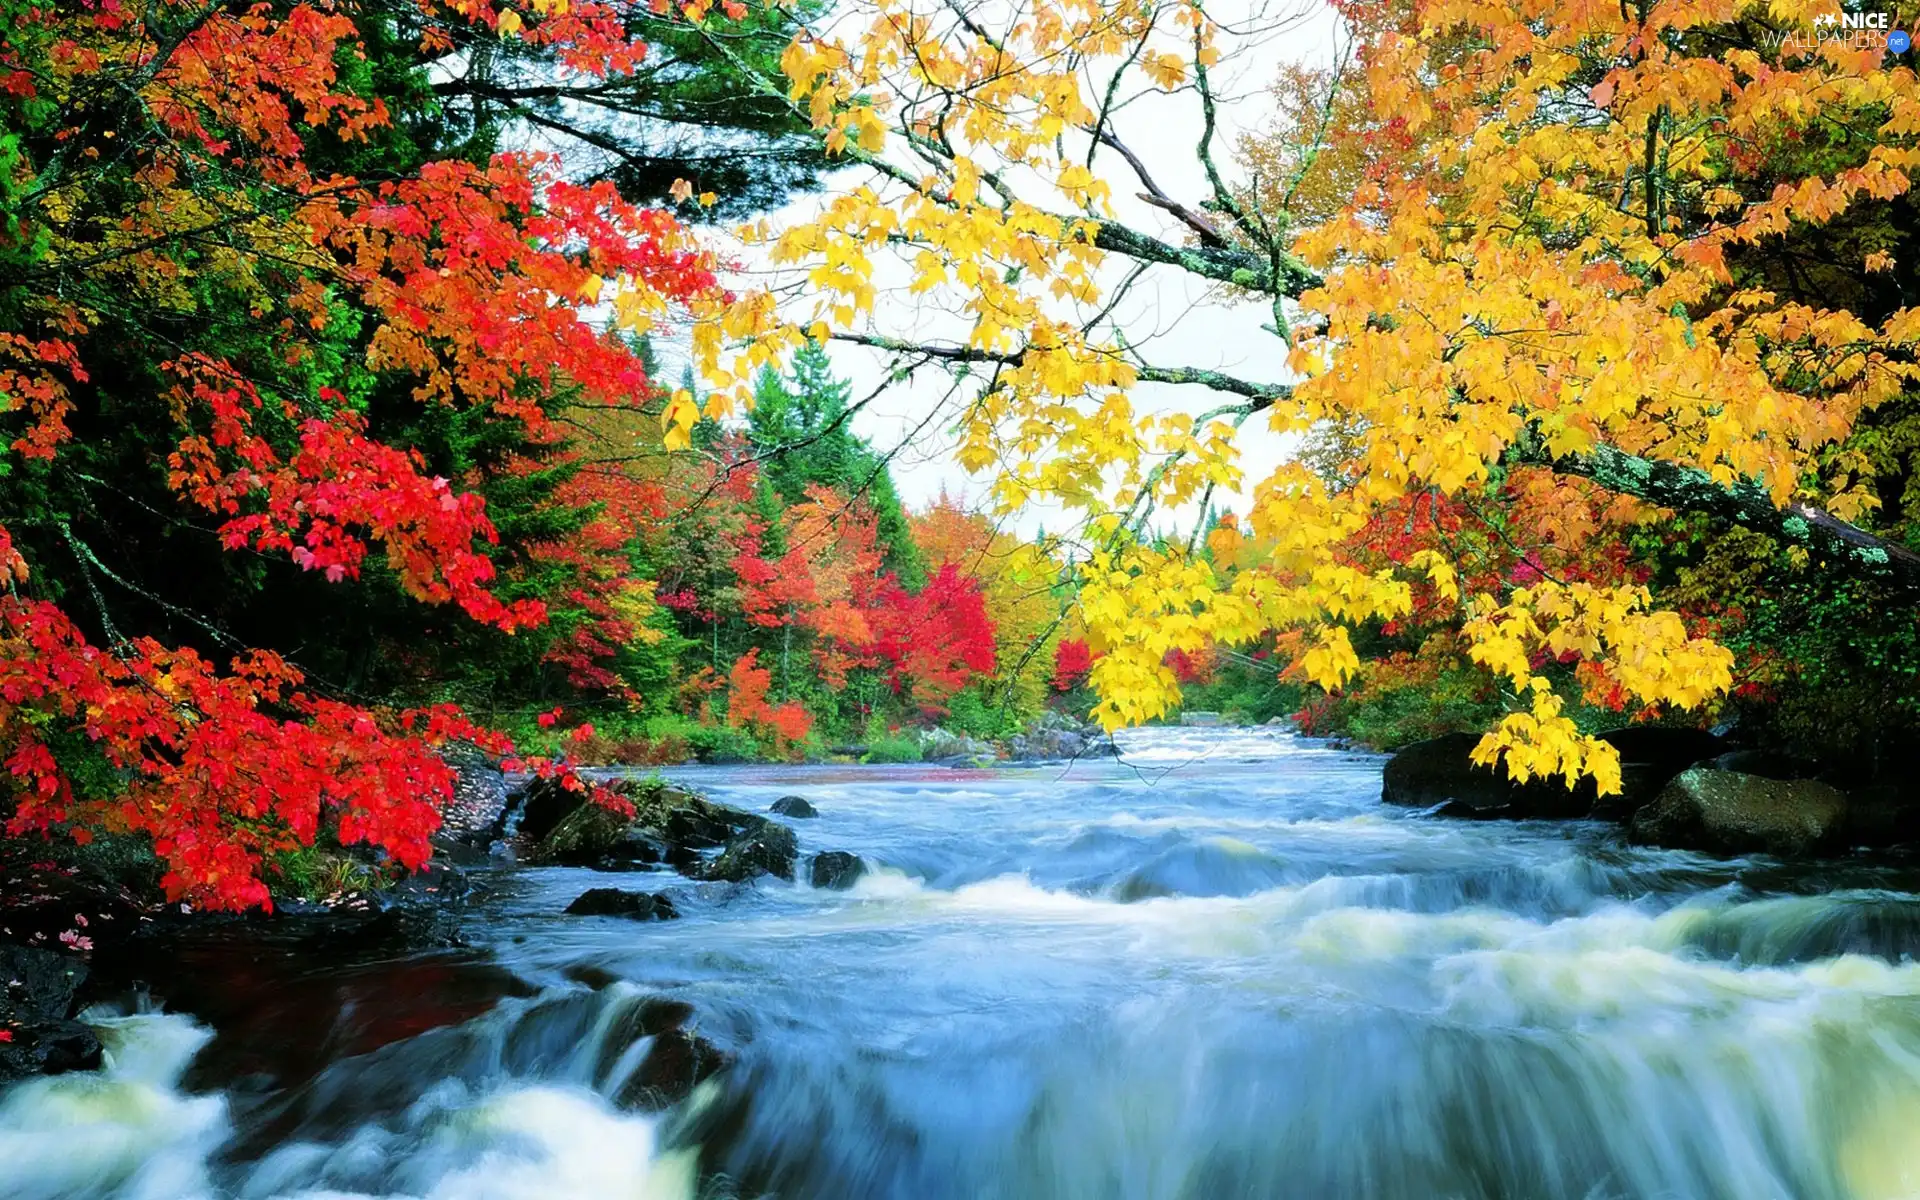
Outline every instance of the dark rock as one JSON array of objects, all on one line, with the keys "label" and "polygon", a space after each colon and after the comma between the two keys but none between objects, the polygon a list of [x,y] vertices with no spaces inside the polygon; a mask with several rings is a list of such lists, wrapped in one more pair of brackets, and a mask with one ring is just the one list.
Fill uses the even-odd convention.
[{"label": "dark rock", "polygon": [[1410,744],[1394,756],[1384,767],[1382,799],[1386,803],[1419,808],[1438,807],[1442,815],[1509,819],[1598,817],[1623,820],[1655,797],[1668,782],[1692,764],[1724,750],[1724,743],[1705,731],[1651,726],[1636,726],[1602,732],[1596,736],[1614,746],[1621,756],[1622,792],[1601,798],[1593,781],[1586,777],[1570,789],[1558,778],[1517,783],[1508,778],[1503,767],[1482,767],[1470,759],[1480,735],[1466,732]]},{"label": "dark rock", "polygon": [[724,846],[736,836],[756,827],[766,819],[759,815],[717,804],[697,794],[672,786],[652,787],[636,784],[628,788],[615,787],[635,805],[634,823],[669,845],[706,849]]},{"label": "dark rock", "polygon": [[698,1084],[731,1064],[732,1057],[698,1034],[675,1026],[652,1034],[653,1042],[646,1057],[621,1090],[616,1102],[625,1107],[654,1111],[667,1108],[685,1099]]},{"label": "dark rock", "polygon": [[0,943],[0,1082],[37,1074],[53,1074],[99,1067],[103,1050],[92,1029],[71,1019],[77,993],[89,974],[87,965],[76,957],[39,948]]},{"label": "dark rock", "polygon": [[1690,768],[1675,777],[1654,801],[1634,814],[1630,831],[1633,842],[1727,854],[1758,852],[1796,856],[1835,845],[1844,834],[1848,805],[1844,792],[1814,780],[1779,780],[1709,768]]},{"label": "dark rock", "polygon": [[667,920],[679,917],[670,899],[665,893],[650,893],[612,888],[594,888],[584,893],[573,901],[565,911],[570,915],[593,916],[619,916],[639,920]]},{"label": "dark rock", "polygon": [[628,818],[595,803],[584,803],[574,809],[535,842],[527,857],[529,862],[548,865],[590,866],[606,856],[622,841],[631,823]]},{"label": "dark rock", "polygon": [[866,872],[866,864],[858,855],[842,851],[828,851],[814,855],[810,862],[810,878],[812,886],[817,889],[845,890],[853,886]]},{"label": "dark rock", "polygon": [[442,758],[454,769],[453,796],[442,812],[442,826],[435,838],[446,848],[473,846],[483,851],[508,804],[509,792],[499,761],[470,744],[454,744],[442,750]]},{"label": "dark rock", "polygon": [[1810,759],[1773,749],[1741,749],[1727,752],[1699,764],[1713,769],[1738,773],[1776,780],[1814,779],[1821,775],[1821,766]]},{"label": "dark rock", "polygon": [[805,798],[795,795],[778,798],[770,807],[770,812],[791,818],[801,819],[818,817],[818,810]]},{"label": "dark rock", "polygon": [[1481,738],[1477,734],[1460,733],[1411,744],[1400,751],[1384,766],[1382,800],[1393,805],[1424,808],[1445,805],[1446,814],[1486,818],[1583,817],[1594,805],[1594,790],[1590,780],[1571,790],[1558,784],[1540,781],[1518,784],[1507,777],[1504,770],[1477,765],[1469,756]]},{"label": "dark rock", "polygon": [[1596,797],[1591,816],[1623,822],[1654,797],[1683,769],[1727,751],[1727,740],[1705,730],[1659,726],[1631,726],[1599,733],[1598,738],[1614,746],[1621,758],[1622,791],[1608,797]]},{"label": "dark rock", "polygon": [[76,957],[44,949],[0,943],[0,1005],[5,1005],[7,1013],[26,1019],[63,1019],[71,1015],[76,994],[88,975],[88,965]]},{"label": "dark rock", "polygon": [[537,843],[548,835],[570,815],[587,803],[585,792],[564,786],[559,778],[534,778],[502,815],[502,822],[509,825],[517,815],[518,825],[503,832],[516,832],[528,841]]},{"label": "dark rock", "polygon": [[62,1020],[0,1026],[11,1038],[0,1042],[0,1083],[34,1075],[54,1075],[75,1071],[96,1069],[102,1064],[103,1048],[92,1028],[78,1021]]},{"label": "dark rock", "polygon": [[755,828],[740,834],[730,841],[719,856],[705,865],[700,877],[712,881],[741,882],[763,875],[771,875],[790,881],[794,880],[797,855],[797,840],[792,830],[775,822],[767,821]]}]

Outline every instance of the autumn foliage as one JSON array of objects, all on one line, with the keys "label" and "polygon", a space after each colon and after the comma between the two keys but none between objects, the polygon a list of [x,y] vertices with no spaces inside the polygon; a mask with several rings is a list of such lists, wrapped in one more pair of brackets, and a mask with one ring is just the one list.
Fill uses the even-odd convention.
[{"label": "autumn foliage", "polygon": [[[280,557],[335,584],[361,578],[373,554],[404,593],[506,634],[540,627],[549,615],[541,597],[504,598],[493,552],[500,538],[480,494],[429,470],[421,451],[373,435],[364,398],[366,375],[406,378],[413,401],[514,421],[529,453],[562,439],[542,398],[570,388],[603,405],[635,408],[656,395],[635,350],[588,319],[596,302],[659,310],[712,289],[712,270],[669,215],[625,204],[609,184],[573,185],[537,153],[417,162],[401,177],[357,178],[339,164],[387,133],[392,113],[365,85],[363,30],[354,11],[321,4],[231,6],[102,3],[9,8],[0,61],[6,96],[7,322],[0,334],[0,379],[20,460],[52,464],[87,451],[75,429],[96,389],[126,386],[94,365],[117,351],[111,330],[177,349],[156,363],[150,409],[172,424],[165,483],[183,504],[211,515],[226,549]],[[327,836],[376,847],[403,869],[423,864],[451,776],[433,750],[451,738],[509,749],[450,708],[406,712],[332,698],[279,654],[242,650],[224,672],[197,650],[121,633],[101,603],[91,637],[59,603],[30,597],[39,573],[11,535],[31,526],[71,545],[94,592],[119,577],[56,516],[13,512],[0,539],[15,590],[0,612],[0,745],[15,786],[8,831],[101,829],[148,834],[166,864],[168,893],[216,909],[268,903],[261,869],[271,854]],[[633,71],[644,55],[613,7],[583,2],[523,29],[581,72]],[[591,523],[544,553],[565,563],[600,627],[575,637],[575,647],[627,636],[617,623],[622,596],[642,589],[599,558],[607,537]],[[424,45],[524,25],[512,9],[420,7],[415,24]],[[243,310],[259,334],[240,350],[180,344],[181,324],[215,298]],[[103,794],[81,794],[72,764],[97,755],[125,782]]]}]

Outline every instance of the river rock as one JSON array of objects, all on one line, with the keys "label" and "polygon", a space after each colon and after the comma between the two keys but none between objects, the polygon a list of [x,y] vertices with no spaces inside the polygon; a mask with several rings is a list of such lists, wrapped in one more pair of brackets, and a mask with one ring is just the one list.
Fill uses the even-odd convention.
[{"label": "river rock", "polygon": [[866,863],[857,855],[842,851],[827,851],[815,855],[811,860],[809,869],[811,885],[816,889],[845,890],[852,887],[866,872]]},{"label": "river rock", "polygon": [[965,734],[953,733],[937,726],[921,733],[921,752],[923,761],[930,764],[960,766],[990,765],[997,758],[995,746]]},{"label": "river rock", "polygon": [[440,752],[443,759],[454,771],[453,796],[442,812],[442,823],[437,838],[449,846],[471,845],[484,849],[507,806],[509,793],[504,773],[498,761],[473,745],[461,743],[447,747]]},{"label": "river rock", "polygon": [[738,835],[728,843],[719,856],[704,865],[699,876],[709,881],[744,882],[761,875],[772,875],[791,882],[795,876],[795,866],[798,853],[797,840],[792,830],[776,822],[765,821],[758,826]]},{"label": "river rock", "polygon": [[780,797],[770,807],[770,811],[776,814],[797,819],[817,818],[819,814],[816,808],[806,798],[794,795]]},{"label": "river rock", "polygon": [[695,1010],[684,1002],[662,997],[651,997],[641,1002],[630,1019],[633,1035],[652,1039],[645,1058],[614,1099],[620,1106],[648,1111],[663,1110],[687,1098],[698,1084],[731,1064],[733,1058],[689,1027]]},{"label": "river rock", "polygon": [[1621,756],[1622,792],[1615,796],[1600,798],[1590,777],[1570,789],[1560,780],[1532,780],[1522,785],[1508,778],[1503,767],[1485,767],[1471,761],[1471,754],[1480,739],[1478,734],[1459,733],[1412,744],[1400,750],[1384,767],[1382,798],[1388,804],[1424,808],[1440,806],[1447,816],[1514,819],[1596,817],[1622,820],[1651,800],[1674,777],[1690,765],[1725,749],[1720,741],[1702,730],[1641,726],[1605,731],[1596,736],[1614,746]]},{"label": "river rock", "polygon": [[1753,748],[1729,751],[1699,764],[1705,767],[1777,780],[1813,779],[1821,776],[1822,766],[1812,760],[1777,749]]},{"label": "river rock", "polygon": [[1180,724],[1184,727],[1210,728],[1223,727],[1226,723],[1221,713],[1210,711],[1190,711],[1181,713]]},{"label": "river rock", "polygon": [[1478,734],[1456,733],[1408,745],[1399,751],[1383,768],[1382,802],[1399,806],[1425,808],[1444,805],[1444,815],[1492,818],[1571,817],[1584,816],[1594,805],[1594,792],[1590,781],[1573,791],[1561,785],[1537,780],[1521,785],[1508,778],[1504,770],[1475,764],[1469,756],[1481,738]]},{"label": "river rock", "polygon": [[88,968],[79,958],[45,949],[0,943],[0,1083],[36,1074],[54,1074],[96,1068],[101,1064],[102,1046],[91,1028],[71,1019],[77,991],[87,978]]},{"label": "river rock", "polygon": [[1812,780],[1780,780],[1710,768],[1691,768],[1677,775],[1653,801],[1635,813],[1630,828],[1631,840],[1640,843],[1729,854],[1760,852],[1782,855],[1799,855],[1831,846],[1844,834],[1848,805],[1846,795],[1830,785]]},{"label": "river rock", "polygon": [[669,896],[663,893],[650,893],[612,888],[594,888],[584,893],[573,901],[565,911],[568,915],[591,916],[618,916],[638,920],[661,920],[676,919],[678,915]]},{"label": "river rock", "polygon": [[528,861],[537,864],[573,866],[590,866],[606,856],[623,837],[632,823],[630,819],[599,804],[583,802],[566,815],[543,836],[538,838],[528,856]]},{"label": "river rock", "polygon": [[[505,832],[515,832],[529,843],[538,843],[587,802],[586,792],[568,787],[557,777],[537,777],[532,779],[502,814],[501,824]],[[508,831],[503,827],[517,814],[519,824]]]}]

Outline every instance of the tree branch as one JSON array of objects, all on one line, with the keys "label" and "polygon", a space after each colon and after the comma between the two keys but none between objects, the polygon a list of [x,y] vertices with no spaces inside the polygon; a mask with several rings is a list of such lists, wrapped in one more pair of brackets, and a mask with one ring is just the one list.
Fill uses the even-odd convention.
[{"label": "tree branch", "polygon": [[1639,457],[1606,445],[1585,452],[1554,457],[1539,449],[1529,452],[1517,448],[1506,457],[1509,463],[1547,466],[1559,473],[1589,479],[1607,489],[1663,507],[1719,519],[1807,550],[1822,567],[1887,583],[1906,591],[1920,593],[1920,554],[1846,522],[1817,507],[1804,504],[1776,505],[1767,490],[1749,481],[1723,485],[1698,468]]}]

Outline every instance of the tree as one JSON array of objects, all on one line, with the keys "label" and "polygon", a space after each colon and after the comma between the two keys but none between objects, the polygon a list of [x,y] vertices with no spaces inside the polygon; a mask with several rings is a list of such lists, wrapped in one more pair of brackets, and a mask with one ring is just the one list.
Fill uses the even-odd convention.
[{"label": "tree", "polygon": [[[1920,559],[1877,514],[1887,489],[1853,437],[1909,404],[1920,310],[1911,306],[1914,254],[1906,206],[1920,117],[1915,72],[1878,41],[1816,37],[1824,0],[1621,6],[1430,0],[1346,6],[1358,69],[1328,72],[1321,103],[1290,105],[1288,181],[1230,179],[1218,133],[1216,71],[1273,25],[1217,19],[1200,0],[1129,0],[1004,12],[964,1],[930,13],[889,0],[862,0],[793,40],[780,77],[754,73],[762,95],[788,97],[822,142],[870,180],[763,239],[804,289],[742,292],[695,331],[714,410],[743,401],[755,371],[822,335],[880,349],[902,370],[946,366],[967,390],[955,420],[964,465],[994,472],[1001,506],[1047,497],[1081,511],[1089,553],[1078,584],[1101,720],[1116,726],[1164,713],[1179,693],[1167,656],[1298,629],[1300,670],[1330,688],[1356,672],[1355,630],[1408,616],[1422,587],[1455,615],[1469,657],[1501,678],[1513,708],[1479,746],[1513,773],[1617,784],[1618,756],[1577,729],[1542,662],[1576,659],[1605,674],[1636,707],[1695,710],[1727,692],[1735,657],[1631,579],[1532,572],[1460,586],[1473,567],[1439,545],[1365,567],[1351,560],[1353,540],[1395,505],[1490,496],[1521,469],[1573,496],[1590,487],[1640,502],[1640,522],[1682,513],[1761,534],[1815,571],[1913,597]],[[1118,298],[1155,271],[1214,283],[1265,311],[1293,373],[1258,379],[1161,359],[1126,335]],[[1335,478],[1295,459],[1258,483],[1248,531],[1265,560],[1226,579],[1182,540],[1141,537],[1148,516],[1240,482],[1234,431],[1255,416],[1287,434],[1339,431]],[[1128,115],[1156,92],[1194,104],[1200,133],[1185,175],[1160,179],[1128,145]],[[898,257],[916,292],[946,298],[959,323],[950,340],[897,324],[874,283],[880,255]],[[1178,385],[1206,395],[1184,411],[1144,417],[1128,397],[1144,383]],[[1336,207],[1313,172],[1337,160],[1354,191]],[[669,444],[682,444],[698,412],[690,401],[667,410]]]},{"label": "tree", "polygon": [[[473,46],[432,89],[476,131],[516,125],[541,141],[558,143],[576,181],[608,180],[631,202],[666,206],[691,194],[705,194],[710,204],[689,211],[709,220],[748,218],[786,203],[795,193],[814,190],[828,160],[808,126],[783,100],[758,93],[749,74],[777,72],[780,56],[802,21],[821,18],[825,6],[810,0],[797,5],[738,6],[715,33],[725,46],[717,50],[681,17],[646,4],[603,5],[629,40],[645,44],[648,52],[631,70],[584,74],[569,58],[570,46],[529,39],[488,38],[483,27],[461,28],[457,44]],[[538,5],[516,18],[538,29]]]},{"label": "tree", "polygon": [[786,505],[802,503],[811,487],[827,487],[850,497],[860,497],[873,511],[887,569],[910,590],[926,585],[926,567],[915,545],[885,458],[851,430],[850,386],[836,375],[822,345],[810,342],[794,354],[790,375],[784,378],[767,368],[757,377],[747,431],[748,440],[764,463],[763,478]]},{"label": "tree", "polygon": [[[593,318],[603,302],[636,325],[712,288],[710,262],[669,215],[624,202],[611,183],[569,183],[550,156],[528,153],[426,154],[425,76],[411,50],[516,35],[601,78],[631,73],[646,55],[615,6],[578,2],[529,19],[513,8],[236,6],[157,0],[142,5],[8,6],[0,44],[4,223],[0,230],[0,379],[11,435],[0,556],[12,583],[0,604],[0,745],[13,780],[8,831],[125,829],[151,835],[173,895],[218,908],[266,903],[266,859],[322,835],[376,846],[405,868],[423,863],[452,776],[432,749],[452,737],[506,751],[506,743],[446,707],[387,710],[296,667],[294,655],[251,647],[212,616],[115,567],[116,550],[154,570],[152,550],[96,539],[102,495],[168,512],[173,543],[240,553],[243,580],[290,569],[312,584],[347,588],[375,574],[449,624],[511,635],[539,631],[553,611],[543,593],[512,587],[493,555],[501,537],[475,476],[455,480],[428,464],[423,426],[466,448],[496,443],[480,473],[495,478],[550,457],[569,435],[555,399],[632,412],[660,401],[632,344],[606,334]],[[539,484],[521,515],[582,550],[598,536],[591,520],[536,515],[550,497],[578,512],[559,474]],[[632,589],[583,559],[559,573],[614,588],[577,601],[615,616]]]}]

